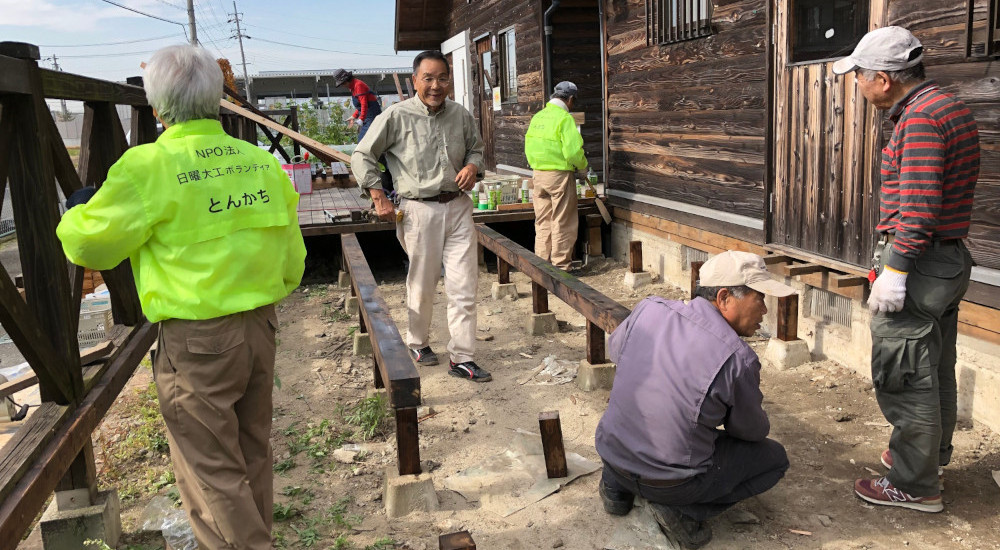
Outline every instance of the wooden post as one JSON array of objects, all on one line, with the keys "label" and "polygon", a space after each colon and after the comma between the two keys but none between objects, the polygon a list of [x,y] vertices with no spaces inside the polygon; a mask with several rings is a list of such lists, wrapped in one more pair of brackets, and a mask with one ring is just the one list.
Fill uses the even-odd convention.
[{"label": "wooden post", "polygon": [[477,550],[477,545],[467,530],[453,533],[441,535],[439,537],[439,550]]},{"label": "wooden post", "polygon": [[548,296],[547,290],[536,282],[532,281],[532,300],[533,314],[549,313],[547,294]]},{"label": "wooden post", "polygon": [[693,300],[695,292],[698,285],[698,281],[700,276],[700,270],[704,262],[702,261],[692,261],[691,264],[690,294],[690,296]]},{"label": "wooden post", "polygon": [[798,304],[798,294],[794,294],[787,296],[778,298],[777,325],[777,338],[783,341],[793,341],[798,339],[797,334]]},{"label": "wooden post", "polygon": [[631,273],[640,273],[643,271],[642,252],[642,241],[630,241],[629,246],[629,268]]},{"label": "wooden post", "polygon": [[586,335],[587,361],[592,365],[602,364],[606,362],[605,333],[601,328],[593,323],[589,320],[586,321]]},{"label": "wooden post", "polygon": [[396,409],[396,429],[398,464],[398,475],[416,475],[421,473],[418,439],[418,423],[417,410],[414,406]]},{"label": "wooden post", "polygon": [[[296,105],[290,105],[290,128],[298,133],[299,130],[299,124],[297,112],[298,106]],[[301,156],[301,146],[298,141],[292,140],[293,146],[293,155],[297,156]]]},{"label": "wooden post", "polygon": [[510,284],[510,264],[505,261],[498,254],[497,258],[497,262],[498,280],[499,284]]},{"label": "wooden post", "polygon": [[596,257],[603,255],[603,248],[601,231],[603,218],[598,214],[588,214],[585,218],[587,226],[587,252],[588,256]]},{"label": "wooden post", "polygon": [[568,473],[558,410],[539,413],[539,424],[548,479],[566,477]]}]

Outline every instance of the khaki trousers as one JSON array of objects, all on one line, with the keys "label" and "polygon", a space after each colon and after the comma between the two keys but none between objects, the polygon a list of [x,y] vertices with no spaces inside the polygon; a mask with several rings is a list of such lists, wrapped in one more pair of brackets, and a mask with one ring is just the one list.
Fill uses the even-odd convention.
[{"label": "khaki trousers", "polygon": [[168,320],[160,322],[158,352],[155,357],[154,374],[161,411],[167,426],[171,457],[179,490],[199,547],[206,550],[228,549],[251,550],[270,550],[273,507],[273,467],[270,440],[272,409],[271,389],[273,384],[277,319],[273,304],[249,311],[202,321]]},{"label": "khaki trousers", "polygon": [[397,223],[397,238],[410,259],[406,285],[407,292],[408,324],[406,343],[410,348],[417,349],[429,345],[433,305],[437,285],[443,264],[445,289],[448,299],[447,315],[449,331],[451,338],[447,346],[452,361],[459,363],[473,360],[477,322],[476,297],[478,280],[477,245],[476,232],[472,218],[472,204],[468,195],[464,194],[447,203],[416,201],[403,199],[400,208],[404,215],[401,223]]},{"label": "khaki trousers", "polygon": [[556,266],[565,270],[570,268],[578,230],[578,204],[573,171],[544,171],[536,170],[533,174],[533,203],[535,215],[535,254]]}]

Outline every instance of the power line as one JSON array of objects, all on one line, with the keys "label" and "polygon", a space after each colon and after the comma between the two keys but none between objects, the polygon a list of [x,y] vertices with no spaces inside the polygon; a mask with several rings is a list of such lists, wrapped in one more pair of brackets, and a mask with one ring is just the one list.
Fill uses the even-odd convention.
[{"label": "power line", "polygon": [[121,53],[99,54],[71,55],[62,55],[61,58],[85,58],[108,57],[119,57],[139,55],[152,53],[159,50],[149,50],[147,51],[133,52]]},{"label": "power line", "polygon": [[328,37],[319,37],[306,35],[302,34],[297,31],[290,31],[284,30],[270,26],[264,26],[243,22],[244,26],[274,32],[283,32],[286,34],[292,34],[297,37],[328,41],[329,42],[352,44],[381,46],[382,44],[378,43],[354,41],[335,39],[331,39]]},{"label": "power line", "polygon": [[165,0],[155,0],[158,2],[165,5],[173,7],[177,9],[183,10],[187,10],[186,9],[185,7],[174,4]]},{"label": "power line", "polygon": [[55,48],[64,47],[84,47],[103,46],[116,45],[129,44],[150,41],[160,40],[168,38],[176,38],[176,34],[166,35],[157,37],[140,39],[115,42],[84,44],[72,44],[50,45],[39,44],[38,47],[51,47]]},{"label": "power line", "polygon": [[184,27],[183,24],[140,11],[135,9],[115,2],[111,0],[100,0],[103,2],[119,7],[138,14],[162,21],[178,25]]},{"label": "power line", "polygon": [[245,38],[274,44],[311,50],[350,55],[366,56],[389,57],[397,58],[397,55],[383,54],[376,54],[357,52],[342,51],[305,46],[270,40],[248,36],[245,35]]}]

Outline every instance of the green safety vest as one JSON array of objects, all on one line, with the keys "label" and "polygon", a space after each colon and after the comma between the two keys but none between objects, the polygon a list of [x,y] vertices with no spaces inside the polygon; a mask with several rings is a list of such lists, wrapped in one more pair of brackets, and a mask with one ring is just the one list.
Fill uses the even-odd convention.
[{"label": "green safety vest", "polygon": [[281,300],[299,285],[304,269],[305,249],[297,217],[298,195],[276,158],[252,144],[226,135],[218,120],[200,119],[169,126],[155,142],[131,148],[109,169],[107,179],[89,202],[66,211],[56,230],[67,258],[75,264],[98,270],[108,270],[129,258],[144,315],[152,322],[173,318],[193,320],[208,319],[249,310]]},{"label": "green safety vest", "polygon": [[525,139],[525,152],[529,165],[535,170],[584,171],[588,165],[583,150],[583,139],[572,116],[564,108],[550,102],[545,108],[532,117]]}]

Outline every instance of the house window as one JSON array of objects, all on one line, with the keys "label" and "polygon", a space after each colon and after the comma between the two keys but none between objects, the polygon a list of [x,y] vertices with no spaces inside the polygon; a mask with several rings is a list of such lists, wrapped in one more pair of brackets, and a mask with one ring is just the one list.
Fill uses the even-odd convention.
[{"label": "house window", "polygon": [[[988,0],[984,3],[973,0],[968,0],[966,8],[966,57],[991,57],[1000,55],[1000,0]],[[979,4],[979,9],[976,9],[976,4]]]},{"label": "house window", "polygon": [[805,62],[837,58],[849,55],[868,29],[868,12],[869,0],[793,0],[790,25],[791,49],[790,62]]},{"label": "house window", "polygon": [[501,94],[503,103],[517,103],[517,77],[515,32],[513,27],[498,33],[498,39],[500,54],[500,73],[499,77],[501,89]]},{"label": "house window", "polygon": [[711,35],[712,5],[712,0],[647,0],[646,5],[647,25],[647,36],[655,37],[656,43],[665,44],[683,41]]}]

